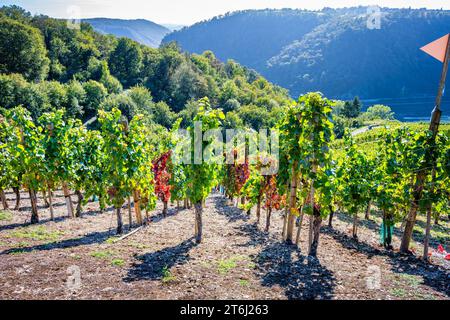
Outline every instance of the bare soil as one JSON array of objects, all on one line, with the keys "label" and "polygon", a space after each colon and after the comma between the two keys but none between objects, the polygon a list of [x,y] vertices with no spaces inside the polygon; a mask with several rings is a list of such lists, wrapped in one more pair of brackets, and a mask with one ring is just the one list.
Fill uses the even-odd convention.
[{"label": "bare soil", "polygon": [[[162,204],[151,214],[151,222],[141,230],[123,240],[115,242],[116,216],[112,209],[100,214],[97,201],[87,203],[82,218],[67,218],[64,200],[61,192],[55,192],[56,221],[50,221],[49,211],[39,197],[40,221],[39,225],[29,225],[30,213],[28,194],[23,193],[22,207],[21,211],[1,211],[10,217],[0,221],[0,299],[446,299],[450,299],[450,267],[446,261],[424,262],[414,256],[404,256],[397,253],[400,232],[397,228],[394,240],[394,251],[387,251],[378,245],[378,225],[372,221],[361,220],[358,242],[351,238],[351,219],[342,213],[335,217],[332,228],[327,227],[327,220],[323,223],[317,259],[308,258],[306,248],[308,233],[308,223],[303,225],[299,247],[281,242],[282,218],[280,211],[273,214],[270,232],[264,232],[265,215],[262,211],[261,223],[257,226],[254,212],[249,216],[243,211],[233,206],[221,195],[213,194],[207,200],[203,215],[203,243],[196,245],[194,241],[194,210],[179,210],[171,204],[167,218],[161,216]],[[9,206],[14,207],[14,193],[8,192]],[[128,232],[128,214],[124,207],[125,232]],[[444,221],[440,228],[449,231],[450,222]],[[420,254],[420,235],[416,234],[417,250]],[[439,243],[438,239],[432,239],[433,247]]]}]

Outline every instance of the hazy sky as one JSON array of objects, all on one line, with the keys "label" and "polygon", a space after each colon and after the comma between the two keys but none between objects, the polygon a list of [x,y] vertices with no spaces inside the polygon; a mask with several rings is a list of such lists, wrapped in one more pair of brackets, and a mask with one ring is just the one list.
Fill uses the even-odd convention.
[{"label": "hazy sky", "polygon": [[34,13],[40,13],[59,18],[79,18],[73,16],[73,12],[80,12],[81,18],[102,17],[134,19],[132,18],[142,18],[154,21],[159,23],[190,24],[231,11],[246,9],[281,8],[295,8],[318,9],[325,7],[345,7],[361,5],[378,5],[386,7],[408,7],[419,8],[424,7],[438,9],[450,9],[450,1],[446,0],[18,0],[14,1],[0,0],[0,5],[8,4],[16,4]]}]

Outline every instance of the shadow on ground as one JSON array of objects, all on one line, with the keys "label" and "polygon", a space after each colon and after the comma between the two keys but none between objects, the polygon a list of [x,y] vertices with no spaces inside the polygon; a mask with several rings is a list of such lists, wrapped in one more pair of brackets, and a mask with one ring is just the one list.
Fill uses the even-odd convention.
[{"label": "shadow on ground", "polygon": [[321,232],[329,235],[341,244],[344,248],[365,254],[369,259],[375,256],[384,256],[388,258],[388,263],[391,265],[392,271],[401,274],[406,274],[423,277],[422,283],[450,297],[450,271],[440,266],[427,263],[412,255],[403,255],[390,251],[376,248],[362,241],[357,241],[351,237],[340,231],[332,228],[324,227]]},{"label": "shadow on ground", "polygon": [[[380,229],[380,224],[372,220],[362,219],[358,221],[359,225],[374,231],[378,234]],[[344,213],[342,213],[336,216],[338,220],[351,224],[353,223],[353,217]],[[416,230],[413,230],[413,240],[418,243],[423,244],[424,240],[424,234]],[[432,238],[431,236],[430,241],[430,245],[434,248],[441,244],[445,246],[448,246],[448,241],[439,239]],[[433,223],[432,228],[433,230],[448,234],[450,231],[450,229],[442,225],[434,225]],[[394,235],[401,238],[404,232],[398,227],[394,227]],[[425,230],[426,223],[420,220],[416,220],[416,225],[420,227]]]},{"label": "shadow on ground", "polygon": [[284,288],[287,299],[301,299],[305,300],[318,299],[332,299],[335,286],[335,279],[332,272],[322,265],[318,259],[301,255],[300,251],[294,246],[283,243],[272,243],[264,248],[256,258],[257,268],[264,273],[261,280],[263,285],[271,287],[277,285]]},{"label": "shadow on ground", "polygon": [[[26,221],[22,223],[16,223],[10,224],[0,225],[0,231],[7,230],[11,230],[16,228],[20,228],[30,226],[36,226],[43,225],[47,223],[52,221],[50,218],[40,218],[39,222],[34,224],[31,224],[29,220],[32,217],[28,217]],[[111,212],[115,209],[113,207],[109,207],[102,212],[101,210],[87,211],[83,212],[81,217],[75,218],[69,218],[67,215],[55,217],[53,220],[53,222],[58,223],[64,221],[68,219],[81,219],[84,217],[95,216],[101,214],[108,213],[106,212]],[[14,211],[11,212],[14,214]]]},{"label": "shadow on ground", "polygon": [[218,214],[221,215],[225,216],[229,221],[230,222],[235,222],[239,220],[243,220],[245,221],[249,220],[250,217],[242,210],[236,207],[228,205],[228,201],[225,197],[218,195],[216,195],[212,197],[212,201]]},{"label": "shadow on ground", "polygon": [[89,245],[97,243],[102,243],[110,237],[116,234],[114,233],[116,232],[108,230],[109,231],[97,232],[93,232],[86,235],[82,237],[53,242],[37,245],[22,247],[11,248],[0,252],[0,255],[12,254],[17,253],[24,253],[34,251],[45,251],[57,249],[63,249],[85,245]]},{"label": "shadow on ground", "polygon": [[175,216],[179,213],[189,209],[180,208],[179,210],[176,208],[168,208],[166,217],[165,218],[161,211],[158,214],[150,216],[149,218],[151,223],[155,223],[159,222],[163,219],[168,217]]},{"label": "shadow on ground", "polygon": [[[268,287],[279,286],[283,288],[288,299],[332,299],[335,286],[335,279],[332,272],[323,266],[318,259],[307,257],[302,255],[298,247],[280,242],[272,234],[262,231],[263,224],[259,225],[255,224],[244,224],[236,227],[237,232],[249,238],[248,242],[238,246],[262,246],[262,249],[254,259],[258,276],[262,284]],[[224,198],[217,197],[214,201],[219,214],[226,215],[231,222],[240,219],[247,220],[248,216],[239,209],[227,206]]]},{"label": "shadow on ground", "polygon": [[164,276],[164,269],[169,270],[172,266],[183,264],[189,260],[189,252],[195,245],[194,239],[190,238],[175,246],[144,254],[137,257],[140,262],[133,265],[128,272],[127,276],[124,279],[125,282],[129,282],[143,280],[153,280],[162,279]]}]

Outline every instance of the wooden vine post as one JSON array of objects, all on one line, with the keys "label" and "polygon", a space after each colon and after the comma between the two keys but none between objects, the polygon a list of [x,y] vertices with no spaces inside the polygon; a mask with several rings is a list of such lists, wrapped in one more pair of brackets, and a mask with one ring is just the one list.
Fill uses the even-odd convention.
[{"label": "wooden vine post", "polygon": [[[433,146],[435,145],[436,137],[438,132],[441,116],[441,111],[440,107],[446,79],[450,57],[450,34],[447,35],[422,48],[421,49],[439,60],[443,62],[443,66],[436,99],[435,107],[432,113],[429,129],[432,133],[431,137],[427,143],[429,147],[426,151],[425,159],[434,166],[435,160],[435,152],[433,152]],[[420,170],[417,174],[415,183],[413,188],[413,199],[409,213],[407,218],[403,235],[401,242],[400,250],[403,254],[409,252],[409,247],[412,236],[413,230],[416,220],[417,212],[419,207],[419,203],[422,197],[425,181],[427,174],[427,170]],[[436,45],[429,46],[432,44],[438,44]]]},{"label": "wooden vine post", "polygon": [[295,217],[296,217],[295,213],[297,201],[297,193],[298,171],[297,169],[298,165],[298,161],[294,161],[292,168],[292,174],[290,186],[289,208],[288,211],[289,214],[288,217],[286,233],[286,242],[292,244],[293,242],[293,230],[295,222]]},{"label": "wooden vine post", "polygon": [[133,198],[134,208],[136,219],[138,225],[142,225],[143,223],[141,209],[140,204],[141,206],[141,201],[140,194],[138,190],[134,189],[133,192]]}]

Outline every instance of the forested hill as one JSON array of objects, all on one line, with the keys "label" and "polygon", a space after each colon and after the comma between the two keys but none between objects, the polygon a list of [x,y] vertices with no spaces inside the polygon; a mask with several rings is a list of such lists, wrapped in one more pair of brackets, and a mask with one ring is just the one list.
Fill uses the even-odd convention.
[{"label": "forested hill", "polygon": [[421,46],[449,32],[450,20],[450,11],[444,10],[381,9],[381,29],[367,29],[367,7],[341,9],[324,9],[320,11],[309,11],[288,9],[278,10],[251,10],[232,13],[199,23],[168,35],[163,40],[163,44],[174,40],[186,51],[199,53],[210,49],[221,59],[225,60],[231,58],[256,70],[273,82],[289,89],[293,97],[304,92],[318,90],[333,98],[348,98],[357,95],[363,98],[406,97],[435,94],[437,77],[440,73],[441,64],[419,50]]},{"label": "forested hill", "polygon": [[105,34],[111,34],[120,37],[127,37],[140,43],[152,47],[157,47],[160,45],[161,41],[166,34],[170,32],[170,30],[164,26],[154,23],[154,22],[142,19],[130,20],[117,19],[99,18],[95,18],[91,19],[83,19],[83,21],[92,25],[96,31]]},{"label": "forested hill", "polygon": [[16,6],[0,8],[0,115],[3,108],[9,109],[21,105],[27,108],[35,119],[46,112],[65,107],[68,117],[75,117],[84,121],[96,116],[99,109],[110,110],[116,106],[130,119],[137,113],[144,115],[147,122],[170,128],[177,118],[183,118],[182,126],[191,121],[198,109],[197,100],[207,96],[211,105],[224,110],[226,117],[224,124],[229,127],[251,126],[256,129],[274,125],[286,105],[290,103],[290,98],[286,90],[273,85],[257,73],[232,61],[220,62],[211,51],[200,55],[183,53],[174,43],[154,49],[126,38],[118,38],[96,32],[91,25],[83,22],[78,28],[69,28],[66,21],[33,15]]}]

